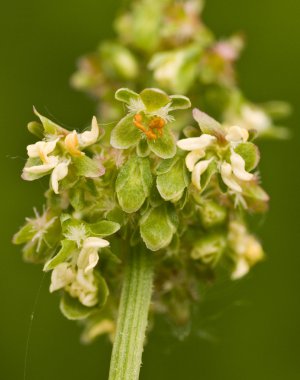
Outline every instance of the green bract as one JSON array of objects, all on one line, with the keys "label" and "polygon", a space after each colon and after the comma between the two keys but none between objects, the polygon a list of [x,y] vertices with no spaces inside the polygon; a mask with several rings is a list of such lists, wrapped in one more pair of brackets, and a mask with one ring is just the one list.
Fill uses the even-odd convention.
[{"label": "green bract", "polygon": [[134,157],[129,159],[125,165],[121,169],[118,175],[116,182],[116,192],[120,206],[125,212],[130,213],[137,212],[143,204],[146,198],[150,193],[152,182],[152,177],[149,160],[146,158]]}]

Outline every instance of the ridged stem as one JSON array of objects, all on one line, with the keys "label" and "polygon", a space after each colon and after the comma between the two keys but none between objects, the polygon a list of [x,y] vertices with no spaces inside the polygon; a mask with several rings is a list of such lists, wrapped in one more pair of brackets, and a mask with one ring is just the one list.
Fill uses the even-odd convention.
[{"label": "ridged stem", "polygon": [[112,352],[111,362],[110,367],[109,380],[138,380],[139,376],[142,355],[148,318],[148,314],[152,291],[153,275],[153,253],[148,251],[135,249],[134,251],[129,253],[128,258],[127,267],[125,273],[120,303],[117,324],[116,334]]}]

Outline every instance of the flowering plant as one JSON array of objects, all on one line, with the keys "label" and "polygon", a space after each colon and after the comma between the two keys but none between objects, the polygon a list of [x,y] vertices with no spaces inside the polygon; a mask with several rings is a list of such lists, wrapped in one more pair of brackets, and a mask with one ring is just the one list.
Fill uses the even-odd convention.
[{"label": "flowering plant", "polygon": [[[117,19],[116,26],[120,38],[116,41],[103,43],[98,52],[80,61],[79,70],[72,78],[74,86],[88,90],[101,99],[99,119],[111,122],[101,125],[94,116],[90,128],[82,132],[68,131],[35,111],[39,121],[30,123],[27,128],[40,140],[27,147],[28,158],[21,178],[29,181],[50,175],[50,186],[45,195],[45,206],[41,215],[37,211],[14,236],[14,243],[23,245],[24,259],[43,264],[44,271],[51,272],[50,292],[60,291],[60,309],[67,318],[84,322],[83,341],[88,342],[107,332],[114,343],[109,379],[138,379],[149,307],[152,296],[151,313],[163,313],[176,325],[185,325],[190,319],[191,305],[198,299],[201,282],[213,280],[221,272],[236,280],[247,274],[251,267],[264,258],[263,249],[258,239],[247,229],[248,214],[266,212],[269,197],[261,186],[257,166],[261,157],[254,139],[267,136],[284,137],[287,130],[273,125],[271,115],[282,116],[289,108],[282,103],[273,103],[263,106],[252,105],[242,94],[235,84],[234,65],[242,45],[242,39],[238,36],[218,42],[198,17],[202,6],[200,1],[143,0],[132,4],[132,8]],[[170,91],[181,95],[168,95]]]}]

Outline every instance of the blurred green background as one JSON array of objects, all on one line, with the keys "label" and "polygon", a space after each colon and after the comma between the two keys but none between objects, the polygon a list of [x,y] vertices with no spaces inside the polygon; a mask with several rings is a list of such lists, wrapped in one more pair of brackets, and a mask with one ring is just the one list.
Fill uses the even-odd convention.
[{"label": "blurred green background", "polygon": [[[299,273],[300,269],[299,240],[299,181],[299,160],[300,142],[297,122],[300,118],[298,103],[300,97],[299,74],[300,63],[299,34],[300,2],[295,0],[230,0],[224,1],[208,0],[204,14],[205,21],[221,37],[238,30],[244,31],[249,43],[239,65],[240,83],[251,100],[285,99],[294,106],[294,115],[288,122],[293,133],[293,140],[285,142],[265,142],[261,144],[263,156],[261,167],[264,186],[272,196],[269,215],[256,227],[268,254],[268,260],[256,268],[246,279],[239,283],[223,284],[207,292],[206,300],[195,317],[192,335],[181,342],[173,337],[164,323],[159,321],[150,336],[144,355],[141,379],[232,380],[276,379],[295,380],[300,378],[300,321]],[[19,247],[11,246],[11,236],[23,222],[25,216],[31,215],[33,205],[42,205],[43,184],[23,182],[19,177],[26,155],[25,146],[33,141],[25,127],[27,122],[33,119],[32,110],[33,104],[42,112],[71,128],[86,127],[95,111],[95,103],[83,94],[73,91],[69,85],[69,77],[74,70],[77,57],[95,48],[100,39],[112,36],[112,21],[120,1],[64,0],[59,1],[29,0],[2,2],[0,20],[0,52],[1,198],[1,232],[0,279],[1,304],[0,323],[0,378],[4,380],[24,380],[25,347],[29,335],[26,380],[47,380],[52,379],[75,380],[80,379],[95,380],[106,379],[109,363],[110,345],[104,337],[91,346],[82,346],[79,342],[80,326],[64,319],[57,308],[58,298],[48,293],[49,278],[42,275],[41,268],[22,263]],[[31,331],[29,326],[32,316],[33,320]]]}]

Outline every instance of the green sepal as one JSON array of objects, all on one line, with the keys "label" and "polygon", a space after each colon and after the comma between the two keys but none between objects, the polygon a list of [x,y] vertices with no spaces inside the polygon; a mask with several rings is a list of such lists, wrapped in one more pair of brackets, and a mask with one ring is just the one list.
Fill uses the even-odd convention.
[{"label": "green sepal", "polygon": [[226,239],[223,234],[215,233],[211,233],[213,234],[206,235],[197,240],[192,250],[191,255],[192,259],[197,260],[201,260],[205,265],[215,266],[219,261],[225,249],[226,245]]},{"label": "green sepal", "polygon": [[[23,257],[24,261],[36,264],[43,264],[51,258],[57,249],[58,243],[58,241],[54,241],[54,239],[51,240],[51,242],[49,238],[46,243],[43,239],[40,244],[39,249],[37,249],[38,246],[37,241],[31,241],[26,244],[23,248]],[[60,239],[60,235],[58,234],[56,239]]]},{"label": "green sepal", "polygon": [[225,140],[225,134],[220,123],[205,113],[196,108],[194,109],[193,110],[193,116],[195,120],[198,124],[203,134],[209,134],[214,136],[221,140]]},{"label": "green sepal", "polygon": [[244,142],[246,143],[241,143],[234,149],[237,154],[238,154],[244,159],[245,163],[245,170],[248,171],[255,169],[258,164],[260,157],[259,151],[258,147],[254,144],[250,142]]},{"label": "green sepal", "polygon": [[49,119],[40,114],[34,107],[33,109],[35,114],[37,115],[41,122],[43,126],[45,135],[65,135],[69,132],[68,131],[60,126]]},{"label": "green sepal", "polygon": [[130,104],[130,101],[131,99],[138,100],[139,96],[137,93],[127,88],[121,88],[117,90],[115,94],[115,99],[119,101],[123,102],[127,104]]},{"label": "green sepal", "polygon": [[119,224],[112,221],[104,220],[103,220],[96,223],[90,224],[88,224],[88,228],[93,236],[94,235],[95,235],[103,237],[111,235],[115,233],[120,229],[120,225]]},{"label": "green sepal", "polygon": [[247,203],[248,208],[256,212],[263,212],[267,211],[268,207],[269,197],[265,190],[255,182],[248,182],[243,188],[243,196],[245,199]]},{"label": "green sepal", "polygon": [[28,168],[34,166],[42,165],[43,164],[39,157],[29,157],[27,160],[21,176],[22,179],[27,181],[31,181],[39,179],[49,174],[50,174],[53,169],[49,169],[48,171],[41,173],[37,173],[39,174],[27,172],[24,169],[28,167]]},{"label": "green sepal", "polygon": [[149,195],[152,184],[152,177],[149,160],[147,158],[131,157],[127,162],[121,169],[118,175],[116,182],[116,191],[118,200],[122,210],[128,213],[133,213],[140,209],[146,198]]},{"label": "green sepal", "polygon": [[29,122],[27,126],[28,131],[37,137],[42,140],[44,136],[44,129],[41,123],[34,121],[30,122]]},{"label": "green sepal", "polygon": [[185,163],[183,159],[179,158],[176,163],[172,166],[170,170],[163,174],[157,176],[157,180],[156,181],[158,190],[162,198],[167,201],[176,201],[180,199],[185,189],[188,185],[188,178]]},{"label": "green sepal", "polygon": [[31,240],[34,236],[36,232],[33,227],[31,223],[26,223],[25,225],[21,227],[19,231],[13,236],[13,238],[12,242],[17,245],[26,243]]},{"label": "green sepal", "polygon": [[112,146],[117,149],[127,149],[137,144],[141,137],[141,131],[134,126],[133,120],[133,116],[130,114],[120,120],[118,124],[114,128],[111,133],[111,139],[110,141]]},{"label": "green sepal", "polygon": [[106,282],[103,278],[99,273],[95,272],[97,282],[98,290],[98,303],[93,307],[88,307],[81,304],[78,299],[72,297],[65,292],[62,297],[60,303],[60,309],[62,313],[67,319],[72,320],[81,320],[86,318],[96,311],[100,310],[106,303],[109,292]]},{"label": "green sepal", "polygon": [[99,166],[96,161],[85,155],[84,156],[78,157],[74,157],[72,161],[76,172],[77,176],[81,176],[91,178],[96,178],[102,175],[102,170]]},{"label": "green sepal", "polygon": [[87,223],[85,221],[73,218],[69,214],[65,213],[61,215],[60,220],[63,234],[68,233],[70,227],[78,227],[82,225],[85,227],[87,227]]},{"label": "green sepal", "polygon": [[152,112],[157,110],[163,107],[168,104],[171,100],[169,96],[163,91],[159,89],[155,88],[146,88],[140,93],[140,97],[144,104],[148,112]]},{"label": "green sepal", "polygon": [[202,224],[205,228],[209,229],[222,224],[226,221],[227,215],[226,208],[214,201],[210,200],[206,200],[201,203],[199,211],[200,211],[200,216]]},{"label": "green sepal", "polygon": [[151,151],[159,157],[165,159],[171,158],[175,156],[176,152],[176,143],[173,135],[168,127],[166,126],[163,131],[163,135],[155,140],[149,140],[148,143],[151,150]]},{"label": "green sepal", "polygon": [[185,96],[179,95],[171,95],[170,97],[172,102],[171,105],[171,109],[173,110],[182,109],[186,109],[191,107],[191,103],[189,98]]},{"label": "green sepal", "polygon": [[150,149],[148,143],[146,139],[141,139],[138,144],[136,148],[137,155],[140,157],[147,157],[150,153]]},{"label": "green sepal", "polygon": [[200,182],[201,188],[201,192],[204,191],[209,184],[213,176],[218,172],[217,163],[215,159],[211,161],[204,173],[201,175]]},{"label": "green sepal", "polygon": [[176,156],[169,159],[162,160],[156,168],[155,170],[155,174],[158,175],[164,174],[171,170],[173,166],[177,163],[178,159],[178,156]]},{"label": "green sepal", "polygon": [[141,236],[148,249],[152,251],[156,251],[164,248],[169,245],[172,240],[174,234],[176,230],[176,225],[174,213],[174,208],[173,210],[164,204],[162,205],[151,209],[146,212],[143,216],[140,221],[140,230]]},{"label": "green sepal", "polygon": [[60,304],[60,310],[65,317],[70,320],[82,320],[86,318],[96,311],[96,307],[88,307],[81,304],[78,299],[71,297],[68,293],[64,293],[61,299]]},{"label": "green sepal", "polygon": [[61,243],[61,248],[57,254],[44,265],[43,271],[48,271],[53,269],[59,264],[66,261],[72,254],[77,248],[76,243],[73,241],[69,241],[71,240],[63,239]]}]

